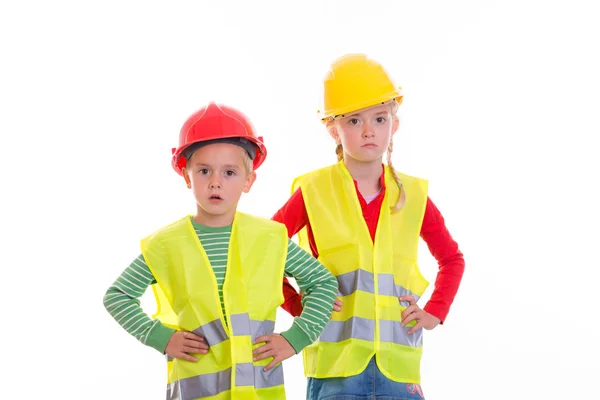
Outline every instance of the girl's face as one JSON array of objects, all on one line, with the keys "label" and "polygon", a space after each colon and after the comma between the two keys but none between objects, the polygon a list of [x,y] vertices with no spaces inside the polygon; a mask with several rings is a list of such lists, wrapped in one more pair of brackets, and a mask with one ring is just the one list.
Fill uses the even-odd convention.
[{"label": "girl's face", "polygon": [[359,162],[373,162],[381,159],[383,155],[387,150],[392,137],[398,128],[399,121],[396,115],[392,113],[392,107],[388,104],[381,104],[356,111],[335,119],[333,124],[329,126],[329,133],[337,142],[342,144],[345,155],[350,157]]}]

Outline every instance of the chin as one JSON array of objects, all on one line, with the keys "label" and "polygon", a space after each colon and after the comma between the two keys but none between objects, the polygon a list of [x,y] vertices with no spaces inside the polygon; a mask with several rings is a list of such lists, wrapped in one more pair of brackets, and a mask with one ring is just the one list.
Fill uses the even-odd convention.
[{"label": "chin", "polygon": [[215,216],[219,216],[227,213],[229,210],[228,208],[219,206],[208,205],[204,207],[202,207],[206,213]]},{"label": "chin", "polygon": [[359,162],[366,163],[370,163],[380,161],[384,155],[365,157],[354,157],[351,155],[350,155],[353,159]]}]

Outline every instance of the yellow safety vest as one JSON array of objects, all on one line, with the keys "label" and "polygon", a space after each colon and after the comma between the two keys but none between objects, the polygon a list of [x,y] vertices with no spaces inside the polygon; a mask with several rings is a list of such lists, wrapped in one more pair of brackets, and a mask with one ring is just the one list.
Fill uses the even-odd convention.
[{"label": "yellow safety vest", "polygon": [[[420,273],[417,262],[418,242],[427,199],[427,181],[399,173],[406,195],[406,204],[395,214],[390,213],[390,207],[398,197],[399,189],[387,165],[385,169],[386,191],[380,213],[374,243],[365,222],[353,180],[344,164],[340,163],[317,170],[297,178],[292,185],[292,192],[300,186],[321,263],[336,276],[343,305],[341,312],[334,312],[318,341],[303,350],[305,376],[320,378],[347,377],[361,373],[375,354],[379,368],[385,376],[394,381],[420,383],[420,363],[422,352],[422,329],[408,336],[408,329],[417,322],[413,322],[405,328],[401,326],[401,314],[408,304],[400,304],[397,296],[414,295],[417,301],[429,284]],[[306,228],[299,233],[299,244],[309,250]]]},{"label": "yellow safety vest", "polygon": [[252,362],[253,341],[258,336],[273,333],[277,308],[283,303],[282,283],[287,251],[288,238],[285,226],[276,222],[237,212],[234,219],[227,260],[227,271],[223,288],[225,311],[223,316],[215,275],[205,252],[194,229],[189,216],[163,228],[141,241],[142,253],[157,282],[153,286],[158,308],[155,317],[166,325],[179,330],[190,331],[204,337],[211,348],[206,355],[197,354],[198,362],[168,358],[168,400],[204,399],[217,400],[258,399],[262,400],[285,399],[282,364],[264,373],[263,369],[273,358]]}]

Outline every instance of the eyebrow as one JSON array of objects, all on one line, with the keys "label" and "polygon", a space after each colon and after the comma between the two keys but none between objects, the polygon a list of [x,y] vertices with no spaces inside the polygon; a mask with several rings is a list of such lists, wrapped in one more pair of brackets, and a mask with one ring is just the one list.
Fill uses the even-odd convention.
[{"label": "eyebrow", "polygon": [[[202,162],[198,162],[194,164],[194,167],[206,167],[211,168],[213,167],[209,164],[207,164]],[[227,164],[223,166],[223,168],[234,169],[238,169],[242,168],[238,165],[231,164]]]},{"label": "eyebrow", "polygon": [[[364,113],[356,113],[354,114],[353,114],[345,116],[345,118],[356,117],[360,116]],[[380,111],[375,114],[376,116],[384,114],[388,114],[388,111]]]}]

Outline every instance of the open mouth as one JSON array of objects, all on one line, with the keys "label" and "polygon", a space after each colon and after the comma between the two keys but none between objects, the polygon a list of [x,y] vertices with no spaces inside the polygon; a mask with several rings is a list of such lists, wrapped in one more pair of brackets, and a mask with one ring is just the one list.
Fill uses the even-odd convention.
[{"label": "open mouth", "polygon": [[214,201],[223,200],[221,196],[217,195],[212,195],[208,198],[211,200],[216,200]]}]

